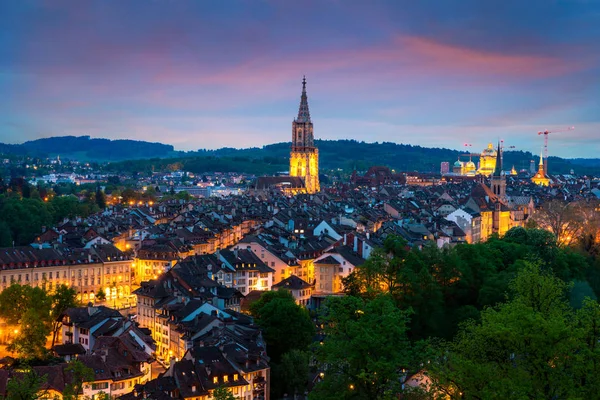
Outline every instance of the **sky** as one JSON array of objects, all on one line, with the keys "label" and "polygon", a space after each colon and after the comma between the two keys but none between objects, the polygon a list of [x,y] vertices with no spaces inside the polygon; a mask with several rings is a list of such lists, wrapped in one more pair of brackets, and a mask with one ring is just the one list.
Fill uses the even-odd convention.
[{"label": "sky", "polygon": [[306,75],[309,104],[316,139],[352,139],[369,142],[384,141],[443,148],[481,150],[490,142],[504,141],[505,145],[539,154],[543,141],[540,130],[560,130],[573,125],[575,130],[549,134],[549,154],[564,157],[600,157],[600,0],[545,1],[445,0],[319,0],[238,0],[101,0],[22,0],[0,2],[0,142],[17,143],[45,137],[69,135],[142,140],[172,144],[178,150],[227,147],[251,147],[291,140],[291,124],[298,111],[302,77]]}]

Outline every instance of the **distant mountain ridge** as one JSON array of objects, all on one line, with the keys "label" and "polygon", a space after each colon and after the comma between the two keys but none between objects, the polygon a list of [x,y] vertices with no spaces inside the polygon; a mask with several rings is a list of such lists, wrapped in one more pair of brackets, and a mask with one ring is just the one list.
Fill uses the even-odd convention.
[{"label": "distant mountain ridge", "polygon": [[119,161],[129,159],[134,159],[154,157],[166,157],[176,154],[173,146],[160,143],[132,140],[113,140],[101,138],[92,138],[88,136],[64,136],[58,137],[43,138],[15,145],[5,144],[0,144],[0,153],[28,155],[39,157],[46,157],[59,155],[65,158],[86,161],[90,160],[97,161]]},{"label": "distant mountain ridge", "polygon": [[[124,170],[157,170],[179,161],[184,167],[193,172],[211,172],[205,168],[213,168],[224,172],[273,173],[287,170],[290,142],[284,142],[246,149],[224,148],[214,150],[176,151],[172,145],[133,140],[116,140],[92,138],[88,136],[65,136],[39,139],[19,144],[0,144],[0,153],[44,157],[60,155],[61,159],[76,159],[80,161],[95,161],[112,162],[114,168],[124,168]],[[440,162],[447,161],[451,166],[459,157],[463,162],[469,159],[460,151],[442,148],[430,148],[389,142],[369,143],[353,140],[316,140],[315,144],[319,150],[321,169],[365,170],[374,165],[382,165],[401,171],[440,172]],[[549,162],[551,173],[569,173],[572,168],[579,174],[600,174],[600,159],[565,159],[551,156]],[[534,160],[537,167],[537,156],[529,152],[517,151],[505,151],[504,156],[504,170],[514,167],[518,170],[530,168],[530,160]]]}]

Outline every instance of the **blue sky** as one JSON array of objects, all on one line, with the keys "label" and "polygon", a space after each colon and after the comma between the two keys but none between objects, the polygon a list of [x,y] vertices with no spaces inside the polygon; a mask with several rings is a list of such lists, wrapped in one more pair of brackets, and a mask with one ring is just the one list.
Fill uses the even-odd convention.
[{"label": "blue sky", "polygon": [[551,134],[549,154],[567,157],[598,157],[600,147],[600,1],[482,1],[478,0],[370,1],[334,0],[308,1],[188,1],[182,0],[106,1],[26,1],[0,2],[0,141],[11,143],[58,135],[89,135],[93,137],[127,138],[168,143],[183,151],[204,148],[256,146],[290,140],[292,119],[297,112],[303,75],[307,75],[309,100],[316,138],[385,141],[461,149],[464,143],[472,143],[474,151],[500,139],[517,148],[538,154],[543,140],[535,133],[539,130],[575,126],[574,131]]}]

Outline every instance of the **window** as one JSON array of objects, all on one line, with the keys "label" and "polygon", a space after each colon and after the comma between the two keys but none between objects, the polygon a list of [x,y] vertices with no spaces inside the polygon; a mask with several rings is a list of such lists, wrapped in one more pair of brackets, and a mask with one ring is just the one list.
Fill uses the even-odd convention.
[{"label": "window", "polygon": [[213,378],[213,383],[216,384],[218,383],[218,378],[219,377],[215,376]]},{"label": "window", "polygon": [[228,382],[228,375],[224,375],[223,378],[223,382],[226,382],[224,383]]},{"label": "window", "polygon": [[233,380],[236,381],[240,378],[239,377],[238,374],[234,374],[233,376]]}]

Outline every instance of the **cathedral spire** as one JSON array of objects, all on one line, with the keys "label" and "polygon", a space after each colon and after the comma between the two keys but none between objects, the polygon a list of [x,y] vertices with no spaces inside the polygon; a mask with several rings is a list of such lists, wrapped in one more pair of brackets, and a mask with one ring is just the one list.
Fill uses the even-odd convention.
[{"label": "cathedral spire", "polygon": [[303,87],[302,91],[301,100],[299,108],[298,116],[296,120],[298,122],[310,122],[310,115],[309,111],[307,95],[306,90],[306,79],[304,75],[302,83]]},{"label": "cathedral spire", "polygon": [[502,150],[499,141],[498,145],[496,158],[496,162],[495,169],[492,176],[499,177],[502,175]]},{"label": "cathedral spire", "polygon": [[539,166],[543,166],[544,165],[543,158],[543,146],[540,154],[540,159]]}]

